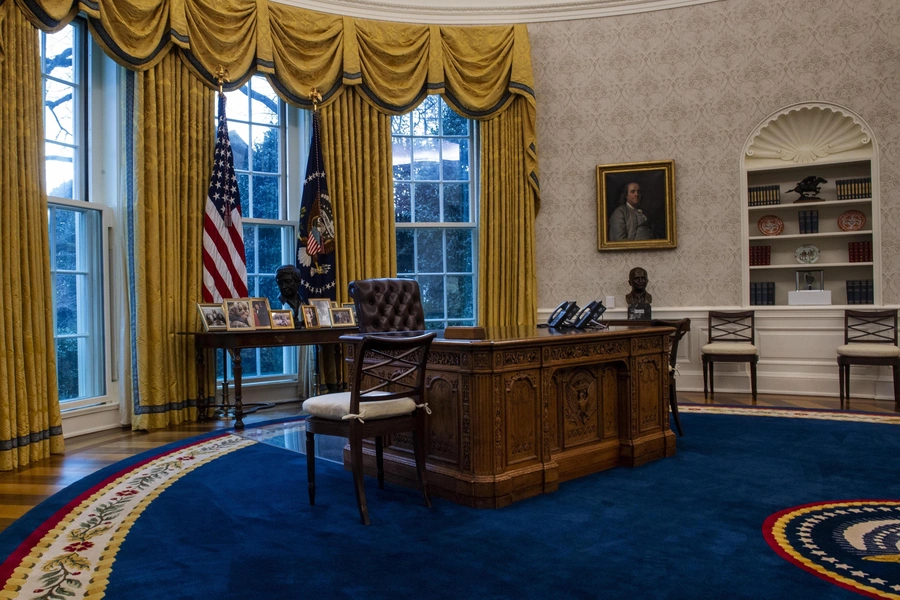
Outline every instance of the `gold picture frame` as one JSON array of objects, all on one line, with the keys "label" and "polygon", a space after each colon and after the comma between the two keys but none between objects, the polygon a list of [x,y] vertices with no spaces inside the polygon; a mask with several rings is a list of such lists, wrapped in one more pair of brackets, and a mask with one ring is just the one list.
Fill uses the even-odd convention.
[{"label": "gold picture frame", "polygon": [[254,328],[257,329],[272,329],[271,315],[270,314],[271,308],[267,298],[261,297],[259,298],[249,298]]},{"label": "gold picture frame", "polygon": [[304,325],[307,329],[320,328],[321,326],[318,316],[318,311],[315,306],[310,304],[311,305],[301,305],[300,310],[304,321]]},{"label": "gold picture frame", "polygon": [[197,303],[198,309],[200,314],[202,323],[205,331],[226,331],[227,325],[224,306],[220,303]]},{"label": "gold picture frame", "polygon": [[597,204],[598,250],[626,250],[669,249],[677,247],[675,199],[674,160],[597,165]]},{"label": "gold picture frame", "polygon": [[289,309],[270,309],[270,316],[272,325],[272,329],[294,329],[295,325],[293,317],[293,311]]},{"label": "gold picture frame", "polygon": [[352,310],[348,307],[341,307],[337,308],[333,307],[330,310],[330,320],[332,324],[331,326],[336,328],[341,327],[352,327],[356,326],[356,321]]},{"label": "gold picture frame", "polygon": [[325,298],[309,298],[309,305],[316,307],[318,319],[318,326],[323,327],[331,327],[330,312],[329,312],[332,306],[332,300]]},{"label": "gold picture frame", "polygon": [[252,311],[249,298],[233,298],[224,300],[224,309],[226,320],[226,329],[229,331],[251,331],[255,329],[253,322]]}]

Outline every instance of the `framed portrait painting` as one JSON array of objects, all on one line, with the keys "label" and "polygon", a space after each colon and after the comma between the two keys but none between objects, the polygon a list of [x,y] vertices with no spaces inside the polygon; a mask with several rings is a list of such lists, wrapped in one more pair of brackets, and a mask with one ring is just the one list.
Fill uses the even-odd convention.
[{"label": "framed portrait painting", "polygon": [[674,160],[664,161],[597,165],[597,194],[598,249],[605,250],[669,249],[677,246],[675,210]]}]

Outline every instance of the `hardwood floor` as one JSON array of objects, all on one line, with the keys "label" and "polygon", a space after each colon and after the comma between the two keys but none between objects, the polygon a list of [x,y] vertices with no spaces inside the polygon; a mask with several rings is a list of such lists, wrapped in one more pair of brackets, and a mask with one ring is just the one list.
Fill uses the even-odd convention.
[{"label": "hardwood floor", "polygon": [[[213,419],[202,423],[188,423],[168,429],[149,432],[134,432],[129,429],[111,430],[67,439],[65,453],[10,472],[0,473],[0,532],[16,519],[48,497],[74,482],[102,468],[139,453],[206,432],[233,427],[232,419]],[[763,406],[839,410],[838,397],[771,395],[759,394],[756,406]],[[678,391],[679,404],[753,405],[750,394],[717,393],[714,399],[704,400],[702,392],[686,392]],[[244,419],[248,426],[258,423],[300,414],[300,403],[286,403],[248,415]],[[894,401],[852,398],[850,408],[854,411],[896,413]]]}]

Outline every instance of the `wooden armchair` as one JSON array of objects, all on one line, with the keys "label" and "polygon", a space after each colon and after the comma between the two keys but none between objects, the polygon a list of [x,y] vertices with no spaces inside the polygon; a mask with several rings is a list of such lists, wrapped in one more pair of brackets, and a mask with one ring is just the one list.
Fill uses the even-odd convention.
[{"label": "wooden armchair", "polygon": [[714,362],[746,362],[750,364],[751,391],[754,405],[757,398],[757,364],[759,356],[758,349],[755,345],[755,311],[710,311],[708,317],[708,343],[701,348],[703,366],[704,398],[707,398],[707,384],[709,395],[714,395]]},{"label": "wooden armchair", "polygon": [[679,320],[669,320],[655,319],[651,320],[651,326],[662,326],[673,327],[675,330],[670,337],[671,342],[669,368],[669,389],[670,405],[677,431],[679,435],[683,437],[683,432],[678,411],[676,382],[677,370],[677,354],[680,341],[690,329],[691,320],[687,318]]},{"label": "wooden armchair", "polygon": [[850,388],[850,365],[890,366],[892,370],[895,405],[900,410],[900,349],[897,345],[898,341],[898,311],[894,309],[883,310],[846,310],[844,318],[844,345],[837,348],[837,361],[839,368],[839,379],[841,408],[849,408]]},{"label": "wooden armchair", "polygon": [[342,341],[355,341],[351,391],[317,396],[304,400],[303,409],[312,415],[306,420],[306,450],[309,500],[311,505],[315,505],[315,433],[349,438],[351,466],[360,516],[364,525],[370,524],[364,488],[363,438],[375,438],[377,476],[379,487],[384,488],[383,448],[385,436],[412,431],[415,460],[419,485],[427,507],[431,507],[426,478],[426,441],[428,408],[425,396],[425,371],[429,348],[436,334],[430,332],[419,334],[343,336]]}]

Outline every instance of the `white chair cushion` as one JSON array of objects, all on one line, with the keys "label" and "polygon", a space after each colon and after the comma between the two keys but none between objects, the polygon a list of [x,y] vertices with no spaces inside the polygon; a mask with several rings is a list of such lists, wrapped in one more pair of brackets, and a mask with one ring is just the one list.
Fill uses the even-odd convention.
[{"label": "white chair cushion", "polygon": [[837,348],[837,354],[842,356],[886,358],[900,356],[900,347],[887,343],[853,343],[851,344],[843,345]]},{"label": "white chair cushion", "polygon": [[701,354],[717,354],[740,355],[754,355],[758,354],[758,350],[756,346],[746,342],[714,342],[701,347]]},{"label": "white chair cushion", "polygon": [[[351,391],[310,397],[302,403],[302,409],[313,416],[325,419],[338,420],[349,418]],[[371,419],[380,419],[409,414],[416,410],[416,403],[410,398],[401,398],[383,401],[360,402],[360,415],[352,415],[362,420]]]}]

